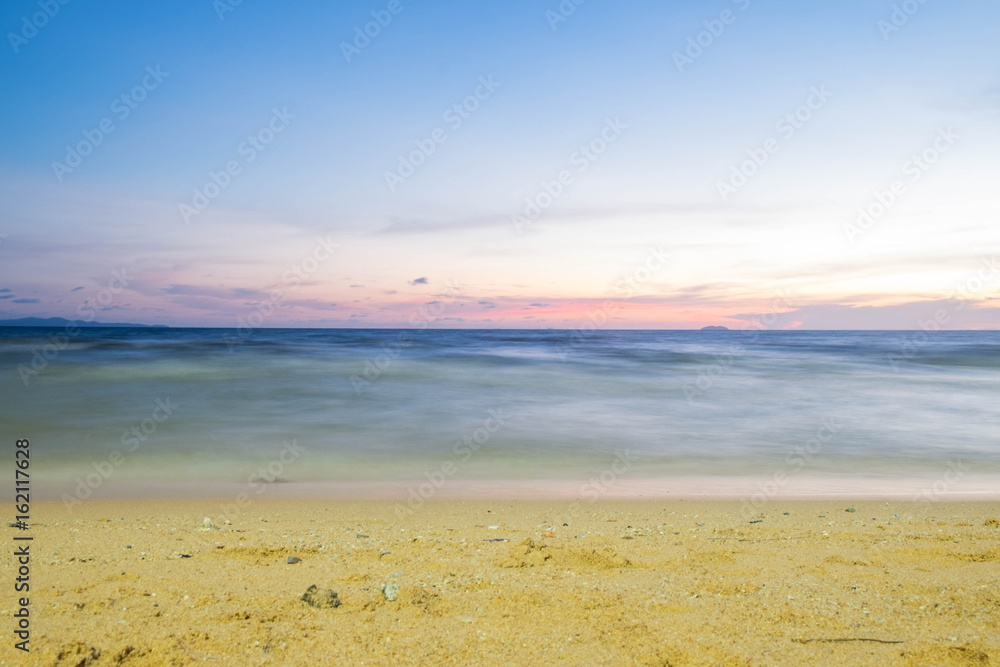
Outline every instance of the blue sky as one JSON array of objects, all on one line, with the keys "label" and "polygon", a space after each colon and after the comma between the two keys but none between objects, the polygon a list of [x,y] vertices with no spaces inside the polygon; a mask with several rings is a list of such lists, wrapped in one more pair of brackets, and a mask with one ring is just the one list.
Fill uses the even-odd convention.
[{"label": "blue sky", "polygon": [[[965,294],[950,323],[957,327],[996,328],[1000,313],[992,304],[1000,279],[980,273],[998,251],[995,147],[1000,136],[999,5],[967,1],[899,2],[584,2],[552,28],[559,2],[399,2],[389,24],[347,63],[341,46],[390,2],[268,4],[247,0],[223,13],[209,0],[151,7],[11,1],[0,12],[6,43],[0,53],[4,139],[0,160],[0,289],[0,317],[71,316],[106,290],[113,271],[125,269],[128,284],[101,302],[97,319],[227,327],[272,301],[265,325],[400,326],[433,301],[449,303],[433,326],[576,327],[604,303],[616,303],[611,326],[667,328],[739,323],[772,309],[780,296],[784,325],[807,328],[914,328],[921,315],[980,275],[983,285]],[[385,175],[438,129],[446,138],[392,189]],[[107,119],[114,127],[71,172],[52,167]],[[778,147],[724,199],[719,186],[769,139]],[[203,211],[185,217],[183,210],[233,161],[239,168]],[[852,224],[897,180],[901,194],[861,233]],[[276,110],[283,119],[271,142],[251,151],[244,141],[268,129]],[[597,142],[610,124],[618,129],[601,154],[581,160],[579,147]],[[814,107],[788,137],[776,125],[811,100]],[[154,83],[123,119],[119,101],[145,80]],[[928,150],[935,160],[913,181],[906,171],[908,160]],[[679,71],[676,58],[698,35],[706,46]],[[325,257],[293,284],[285,275],[317,252]],[[470,98],[475,106],[456,128],[444,114]],[[519,228],[512,221],[541,196],[547,207]],[[45,7],[53,14],[34,34],[22,26]],[[568,170],[571,181],[548,203],[545,189]],[[650,271],[650,253],[670,256]],[[631,276],[631,289],[614,289]]]}]

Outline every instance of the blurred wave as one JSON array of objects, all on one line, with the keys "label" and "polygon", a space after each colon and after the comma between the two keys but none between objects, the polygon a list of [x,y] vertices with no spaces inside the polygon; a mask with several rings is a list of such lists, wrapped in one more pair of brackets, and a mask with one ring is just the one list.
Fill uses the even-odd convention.
[{"label": "blurred wave", "polygon": [[307,451],[283,476],[293,480],[412,480],[456,457],[455,445],[476,432],[494,409],[508,416],[476,454],[461,462],[461,476],[470,479],[549,478],[604,470],[624,448],[635,456],[635,475],[769,473],[812,438],[827,418],[841,425],[807,464],[812,473],[900,474],[939,471],[947,460],[960,459],[978,472],[1000,472],[1000,373],[1000,332],[811,332],[359,330],[84,329],[76,336],[52,342],[65,332],[55,329],[0,328],[0,390],[5,438],[31,437],[39,466],[53,477],[73,476],[133,443],[128,434],[151,418],[157,400],[170,399],[180,407],[126,455],[118,475],[135,479],[238,479],[281,454],[283,443],[293,439]]}]

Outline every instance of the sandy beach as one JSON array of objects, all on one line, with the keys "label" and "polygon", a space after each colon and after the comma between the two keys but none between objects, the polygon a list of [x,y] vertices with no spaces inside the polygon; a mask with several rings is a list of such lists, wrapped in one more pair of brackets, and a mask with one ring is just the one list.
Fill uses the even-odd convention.
[{"label": "sandy beach", "polygon": [[[395,502],[261,499],[227,522],[205,524],[219,500],[89,500],[69,514],[60,502],[35,503],[32,528],[31,653],[26,657],[5,640],[0,659],[10,665],[358,664],[839,665],[986,665],[1000,662],[1000,502],[773,501],[751,516],[734,501],[650,500],[573,504],[561,501],[431,501],[401,519]],[[15,562],[3,558],[3,580],[14,581]],[[13,603],[8,595],[2,613],[10,627]]]}]

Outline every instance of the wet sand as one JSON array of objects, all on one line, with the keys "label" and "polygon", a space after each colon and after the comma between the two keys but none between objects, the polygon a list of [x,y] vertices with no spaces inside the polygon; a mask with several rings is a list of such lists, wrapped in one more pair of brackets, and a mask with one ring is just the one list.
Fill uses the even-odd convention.
[{"label": "wet sand", "polygon": [[[751,515],[737,501],[621,500],[574,504],[560,501],[431,501],[401,518],[397,503],[260,499],[225,523],[205,527],[220,500],[88,500],[70,514],[59,501],[33,504],[30,656],[12,649],[14,593],[4,594],[2,614],[7,630],[0,657],[8,665],[362,664],[833,665],[984,665],[1000,663],[1000,502],[771,501]],[[339,606],[315,607],[300,599],[311,585],[337,592]],[[5,588],[15,579],[15,560],[10,556],[1,563]],[[386,600],[382,584],[398,585],[396,600]]]}]

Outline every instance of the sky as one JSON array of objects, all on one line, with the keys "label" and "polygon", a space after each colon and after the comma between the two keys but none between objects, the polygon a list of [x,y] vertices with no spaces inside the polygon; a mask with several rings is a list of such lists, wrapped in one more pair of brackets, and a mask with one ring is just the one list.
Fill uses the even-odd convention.
[{"label": "sky", "polygon": [[590,0],[288,2],[187,0],[143,6],[69,0],[13,0],[0,9],[0,89],[0,318],[53,317],[182,326],[552,328],[697,328],[705,326],[843,329],[1000,328],[1000,191],[996,158],[1000,131],[1000,5],[993,0],[846,0],[835,3],[747,0],[653,2]]}]

